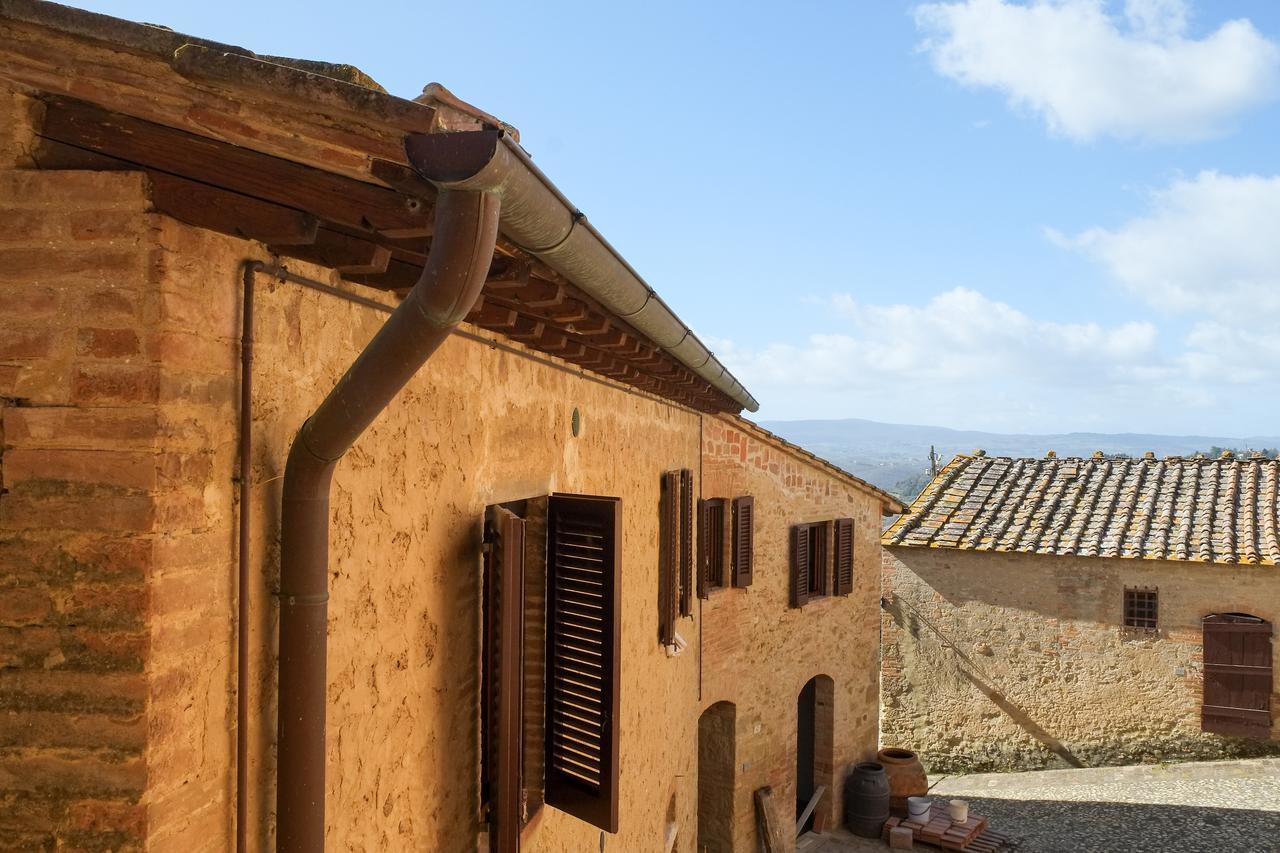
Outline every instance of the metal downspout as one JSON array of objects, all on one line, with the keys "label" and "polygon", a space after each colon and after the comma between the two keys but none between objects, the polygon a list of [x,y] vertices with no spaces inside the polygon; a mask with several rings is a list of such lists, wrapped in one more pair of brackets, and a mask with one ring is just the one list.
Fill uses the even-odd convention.
[{"label": "metal downspout", "polygon": [[[278,683],[277,852],[282,853],[316,853],[324,850],[325,748],[329,509],[331,478],[338,461],[469,312],[482,291],[498,235],[499,194],[481,189],[459,191],[440,190],[436,202],[434,237],[421,278],[297,434],[289,454],[283,486]],[[451,153],[467,157],[467,140],[442,140],[441,145],[462,146]]]}]

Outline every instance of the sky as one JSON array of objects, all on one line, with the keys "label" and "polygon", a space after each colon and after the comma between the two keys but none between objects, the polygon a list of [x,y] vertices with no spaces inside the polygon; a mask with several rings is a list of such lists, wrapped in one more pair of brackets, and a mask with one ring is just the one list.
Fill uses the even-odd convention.
[{"label": "sky", "polygon": [[535,161],[761,401],[760,419],[853,418],[1011,432],[1109,431],[1250,436],[1280,434],[1280,3],[1225,0],[1004,0],[796,2],[271,2],[172,3],[168,0],[79,0],[79,6],[273,54],[356,64],[394,94],[412,98],[430,81],[516,126]]}]

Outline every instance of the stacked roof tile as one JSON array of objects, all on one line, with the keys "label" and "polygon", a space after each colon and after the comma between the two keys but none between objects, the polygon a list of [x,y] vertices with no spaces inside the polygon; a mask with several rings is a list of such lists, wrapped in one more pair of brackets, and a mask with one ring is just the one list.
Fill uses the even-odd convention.
[{"label": "stacked roof tile", "polygon": [[1027,458],[989,457],[979,452],[958,456],[942,470],[883,537],[883,544],[985,551],[1271,565],[1280,564],[1280,461],[1263,458],[1122,458]]}]

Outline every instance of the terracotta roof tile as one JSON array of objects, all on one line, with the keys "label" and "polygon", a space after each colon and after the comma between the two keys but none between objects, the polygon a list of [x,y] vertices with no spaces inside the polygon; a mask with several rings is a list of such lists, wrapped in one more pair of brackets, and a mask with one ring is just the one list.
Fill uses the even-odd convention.
[{"label": "terracotta roof tile", "polygon": [[883,537],[883,544],[968,550],[1274,565],[1280,562],[1280,462],[1266,458],[1216,458],[1059,458],[1030,459],[961,454],[945,467]]}]

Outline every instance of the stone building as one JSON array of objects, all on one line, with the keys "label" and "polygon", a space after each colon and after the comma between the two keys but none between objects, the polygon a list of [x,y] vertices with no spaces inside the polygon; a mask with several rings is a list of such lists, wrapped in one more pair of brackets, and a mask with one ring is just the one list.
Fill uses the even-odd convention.
[{"label": "stone building", "polygon": [[512,128],[432,86],[415,102],[390,96],[353,68],[277,58],[35,0],[2,0],[0,25],[0,836],[17,846],[123,850],[336,849],[552,851],[755,850],[754,791],[768,785],[784,814],[823,788],[815,819],[832,826],[845,768],[877,748],[880,516],[902,508],[888,495],[739,417],[756,402],[529,160]]},{"label": "stone building", "polygon": [[979,452],[955,457],[883,536],[883,739],[916,745],[935,771],[1105,765],[1280,753],[1272,626],[1280,616],[1279,462],[1260,458],[1060,458],[1028,459],[989,457]]}]

